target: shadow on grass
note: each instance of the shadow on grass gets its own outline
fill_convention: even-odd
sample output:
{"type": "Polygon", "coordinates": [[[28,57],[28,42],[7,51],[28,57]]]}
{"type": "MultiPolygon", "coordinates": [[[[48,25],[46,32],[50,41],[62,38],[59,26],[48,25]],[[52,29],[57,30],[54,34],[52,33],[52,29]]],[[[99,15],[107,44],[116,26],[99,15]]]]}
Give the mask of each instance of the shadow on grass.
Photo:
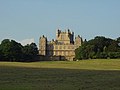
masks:
{"type": "Polygon", "coordinates": [[[34,68],[10,67],[0,67],[0,90],[120,90],[120,71],[111,71],[93,70],[89,70],[71,69],[63,69],[39,68],[34,68]]]}

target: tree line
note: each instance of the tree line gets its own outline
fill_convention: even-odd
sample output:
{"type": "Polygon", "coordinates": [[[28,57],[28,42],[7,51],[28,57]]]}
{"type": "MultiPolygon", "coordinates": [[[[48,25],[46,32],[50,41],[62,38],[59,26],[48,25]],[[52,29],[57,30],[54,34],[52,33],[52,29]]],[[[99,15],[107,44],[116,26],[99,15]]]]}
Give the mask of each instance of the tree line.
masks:
{"type": "MultiPolygon", "coordinates": [[[[75,50],[75,59],[80,59],[78,60],[85,59],[105,59],[109,58],[112,59],[116,58],[120,58],[120,37],[114,40],[114,39],[107,38],[102,36],[97,36],[93,39],[89,40],[90,41],[85,40],[80,47],[75,50]]],[[[1,42],[0,47],[0,61],[11,61],[24,62],[35,61],[35,59],[38,55],[38,49],[36,44],[34,43],[28,44],[24,46],[14,40],[5,39],[1,42]]]]}
{"type": "Polygon", "coordinates": [[[38,49],[36,44],[34,43],[28,44],[24,46],[23,46],[19,43],[14,40],[5,39],[1,42],[0,47],[0,61],[10,61],[25,62],[32,61],[38,54],[38,49]]]}
{"type": "Polygon", "coordinates": [[[113,39],[108,38],[101,36],[96,36],[95,38],[88,41],[85,40],[81,46],[75,50],[75,59],[80,59],[78,60],[83,59],[106,59],[108,58],[112,59],[116,58],[120,58],[120,37],[115,40],[113,39]]]}

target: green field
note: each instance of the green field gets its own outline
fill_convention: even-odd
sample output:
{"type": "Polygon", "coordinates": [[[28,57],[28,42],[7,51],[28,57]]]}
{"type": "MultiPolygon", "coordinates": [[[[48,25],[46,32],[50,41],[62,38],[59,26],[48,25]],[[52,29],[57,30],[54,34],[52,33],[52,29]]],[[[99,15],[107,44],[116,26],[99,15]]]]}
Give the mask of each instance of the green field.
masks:
{"type": "Polygon", "coordinates": [[[108,60],[90,60],[74,61],[73,62],[67,61],[51,61],[33,62],[29,63],[13,62],[0,62],[0,90],[120,90],[120,59],[112,60],[106,59],[108,60]]]}

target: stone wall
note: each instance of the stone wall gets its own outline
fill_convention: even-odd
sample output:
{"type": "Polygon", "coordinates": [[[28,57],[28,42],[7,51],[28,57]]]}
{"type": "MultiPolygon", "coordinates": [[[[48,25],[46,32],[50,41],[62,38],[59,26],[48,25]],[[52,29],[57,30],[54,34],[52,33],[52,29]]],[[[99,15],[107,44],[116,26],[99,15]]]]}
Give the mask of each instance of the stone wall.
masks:
{"type": "Polygon", "coordinates": [[[38,55],[38,58],[36,58],[40,61],[65,61],[67,59],[63,56],[48,56],[38,55]]]}

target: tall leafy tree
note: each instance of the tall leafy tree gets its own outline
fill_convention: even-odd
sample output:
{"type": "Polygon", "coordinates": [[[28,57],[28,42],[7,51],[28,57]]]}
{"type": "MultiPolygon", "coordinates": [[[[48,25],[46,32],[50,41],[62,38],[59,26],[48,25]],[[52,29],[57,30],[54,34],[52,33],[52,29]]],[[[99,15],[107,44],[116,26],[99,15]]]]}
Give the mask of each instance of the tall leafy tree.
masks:
{"type": "Polygon", "coordinates": [[[120,40],[120,38],[116,39],[118,40],[109,39],[111,38],[106,38],[102,36],[99,36],[95,37],[95,38],[83,43],[82,46],[81,46],[77,49],[76,49],[75,53],[76,51],[76,59],[85,59],[92,58],[90,59],[94,58],[92,59],[101,58],[109,58],[107,57],[112,58],[120,58],[120,45],[119,47],[118,43],[120,40]]]}
{"type": "Polygon", "coordinates": [[[17,41],[11,40],[11,41],[8,39],[4,39],[1,43],[0,50],[2,54],[3,58],[1,58],[7,61],[19,61],[21,59],[22,51],[22,45],[21,44],[16,42],[17,41]]]}
{"type": "Polygon", "coordinates": [[[22,50],[23,46],[19,43],[13,40],[11,40],[11,46],[10,50],[11,50],[12,61],[19,61],[23,58],[21,58],[23,54],[22,55],[22,50]]]}
{"type": "Polygon", "coordinates": [[[30,43],[32,44],[28,44],[23,47],[23,52],[24,58],[28,61],[32,61],[33,58],[34,60],[34,56],[35,58],[38,54],[38,49],[36,44],[34,43],[30,43]]]}
{"type": "Polygon", "coordinates": [[[10,48],[11,48],[10,41],[9,39],[4,39],[1,43],[1,51],[3,58],[1,58],[7,61],[11,59],[11,55],[10,48]]]}
{"type": "Polygon", "coordinates": [[[23,46],[19,43],[14,40],[5,39],[1,42],[0,47],[0,60],[5,61],[26,61],[34,59],[38,54],[38,49],[36,44],[34,43],[29,44],[25,46],[23,46]]]}

